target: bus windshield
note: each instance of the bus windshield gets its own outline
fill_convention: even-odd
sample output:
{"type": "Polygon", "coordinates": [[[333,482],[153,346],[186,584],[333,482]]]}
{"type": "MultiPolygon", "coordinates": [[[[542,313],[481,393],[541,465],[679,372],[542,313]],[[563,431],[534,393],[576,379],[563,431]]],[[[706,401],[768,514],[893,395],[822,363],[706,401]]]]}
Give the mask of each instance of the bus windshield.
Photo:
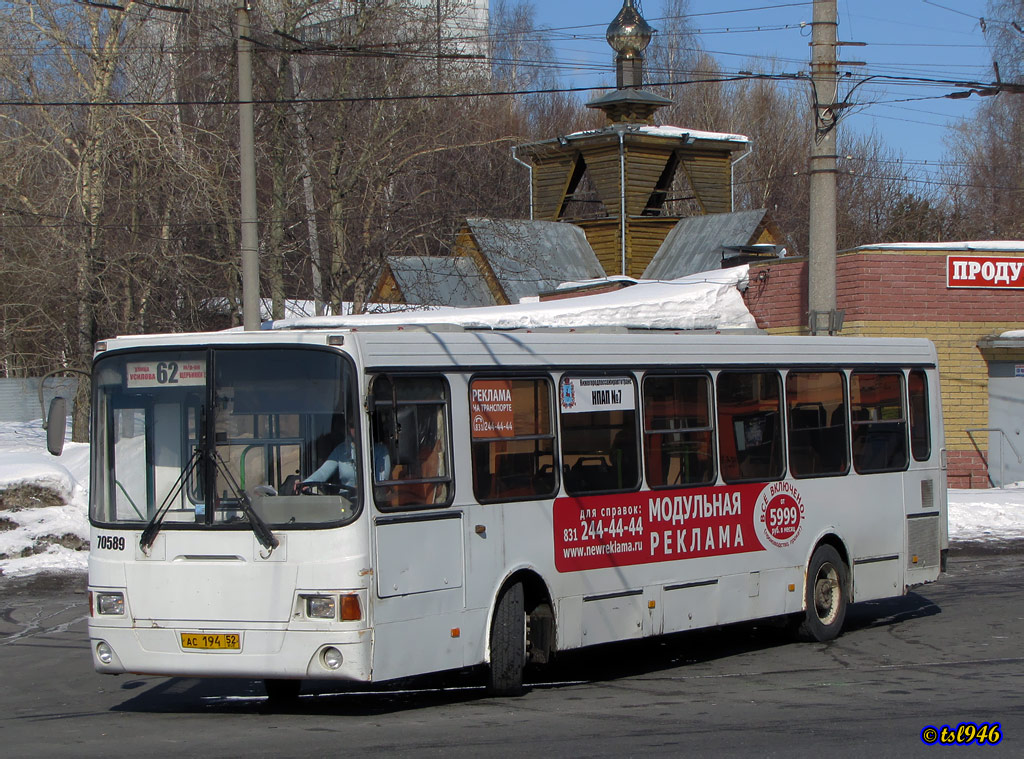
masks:
{"type": "Polygon", "coordinates": [[[361,455],[353,369],[348,359],[334,352],[304,348],[220,348],[116,353],[98,360],[94,373],[93,484],[89,514],[95,524],[138,527],[157,524],[163,529],[234,526],[247,529],[259,521],[276,530],[335,525],[351,520],[358,513],[361,455]]]}

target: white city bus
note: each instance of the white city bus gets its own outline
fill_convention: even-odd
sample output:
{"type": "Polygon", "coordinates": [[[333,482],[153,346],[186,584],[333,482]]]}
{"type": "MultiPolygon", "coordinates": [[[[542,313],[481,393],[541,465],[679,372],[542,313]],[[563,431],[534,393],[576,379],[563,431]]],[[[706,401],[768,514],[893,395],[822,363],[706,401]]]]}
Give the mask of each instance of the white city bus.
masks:
{"type": "Polygon", "coordinates": [[[406,676],[485,665],[492,693],[521,693],[524,669],[567,649],[788,614],[810,639],[829,640],[841,632],[847,603],[895,596],[939,576],[947,549],[945,459],[935,348],[926,340],[703,335],[661,331],[512,331],[420,327],[371,329],[305,329],[118,338],[99,344],[94,363],[89,634],[94,665],[102,673],[263,678],[272,697],[293,695],[306,679],[380,682],[406,676]],[[311,473],[338,450],[345,452],[334,481],[312,481],[311,473]]]}

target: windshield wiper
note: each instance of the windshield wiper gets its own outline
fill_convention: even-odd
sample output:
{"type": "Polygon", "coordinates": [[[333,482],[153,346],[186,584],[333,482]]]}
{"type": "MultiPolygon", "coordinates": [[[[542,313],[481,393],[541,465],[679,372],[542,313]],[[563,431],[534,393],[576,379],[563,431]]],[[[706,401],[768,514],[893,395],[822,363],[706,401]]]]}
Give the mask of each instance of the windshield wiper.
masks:
{"type": "Polygon", "coordinates": [[[247,493],[239,486],[234,476],[218,452],[214,450],[211,453],[218,468],[233,491],[249,521],[252,530],[260,544],[270,552],[279,546],[279,541],[268,526],[256,512],[247,493]]]}
{"type": "Polygon", "coordinates": [[[184,468],[162,504],[156,511],[143,531],[139,543],[140,547],[144,554],[148,555],[154,541],[161,528],[166,514],[180,493],[186,481],[195,469],[203,454],[198,445],[194,450],[184,468]]]}
{"type": "MultiPolygon", "coordinates": [[[[234,492],[242,508],[259,543],[270,552],[279,546],[280,542],[255,510],[248,495],[239,486],[233,475],[220,455],[215,451],[211,454],[220,471],[234,492]]],[[[166,514],[180,493],[181,489],[204,455],[202,449],[197,446],[165,499],[143,531],[139,545],[143,552],[147,555],[161,528],[166,514]]]]}

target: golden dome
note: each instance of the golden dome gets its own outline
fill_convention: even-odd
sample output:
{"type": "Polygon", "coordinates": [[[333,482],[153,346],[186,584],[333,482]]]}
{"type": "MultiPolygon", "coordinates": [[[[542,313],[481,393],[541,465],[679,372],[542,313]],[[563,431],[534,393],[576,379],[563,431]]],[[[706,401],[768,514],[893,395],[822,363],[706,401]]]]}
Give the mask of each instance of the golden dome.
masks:
{"type": "Polygon", "coordinates": [[[643,57],[643,52],[651,41],[654,30],[643,18],[635,6],[634,0],[624,0],[623,7],[607,29],[606,36],[608,43],[617,54],[623,58],[643,57]]]}

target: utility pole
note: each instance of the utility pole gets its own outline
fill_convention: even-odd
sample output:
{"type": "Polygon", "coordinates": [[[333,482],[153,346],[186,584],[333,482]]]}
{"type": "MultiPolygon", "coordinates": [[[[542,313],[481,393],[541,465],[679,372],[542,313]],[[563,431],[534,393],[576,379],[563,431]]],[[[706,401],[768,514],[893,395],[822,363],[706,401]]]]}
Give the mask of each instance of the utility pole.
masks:
{"type": "Polygon", "coordinates": [[[838,331],[841,325],[836,309],[836,216],[837,193],[836,186],[837,164],[836,145],[837,105],[837,15],[836,0],[814,0],[813,8],[811,72],[814,94],[814,131],[810,159],[810,184],[808,294],[809,324],[811,334],[829,334],[838,331]]]}
{"type": "Polygon", "coordinates": [[[250,27],[248,0],[237,0],[236,10],[238,69],[239,114],[240,188],[242,282],[243,326],[244,330],[259,330],[261,325],[260,314],[258,245],[255,164],[253,88],[252,81],[250,27]]]}

